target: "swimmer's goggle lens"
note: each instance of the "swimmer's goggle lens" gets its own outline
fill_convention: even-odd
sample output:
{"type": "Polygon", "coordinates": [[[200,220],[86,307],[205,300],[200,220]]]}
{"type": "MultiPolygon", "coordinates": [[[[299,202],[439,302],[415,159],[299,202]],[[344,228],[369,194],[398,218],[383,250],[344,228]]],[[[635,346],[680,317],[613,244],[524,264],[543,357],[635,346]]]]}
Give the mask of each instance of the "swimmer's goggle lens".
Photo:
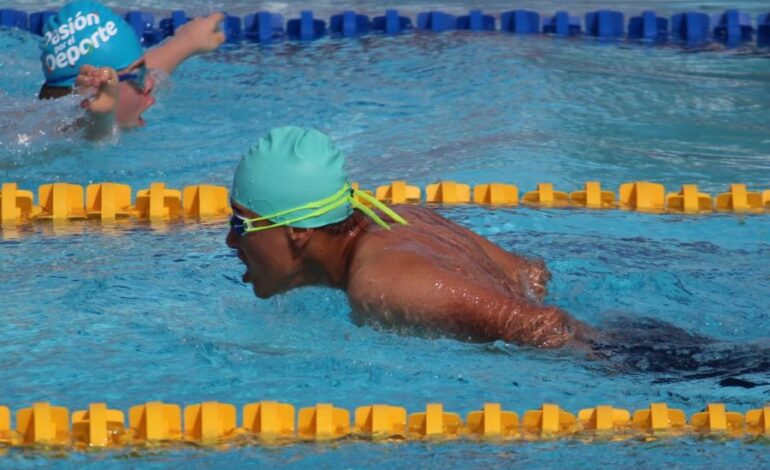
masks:
{"type": "Polygon", "coordinates": [[[248,219],[233,213],[229,221],[231,229],[235,231],[238,236],[242,236],[246,233],[245,229],[244,222],[248,220],[248,219]]]}
{"type": "Polygon", "coordinates": [[[385,222],[371,209],[358,200],[360,198],[378,209],[395,221],[403,225],[408,225],[404,219],[375,198],[365,192],[353,189],[346,183],[341,190],[330,197],[295,208],[269,215],[251,219],[243,217],[234,213],[230,220],[230,226],[240,236],[250,233],[293,224],[305,220],[321,216],[347,203],[360,210],[372,219],[380,226],[388,230],[390,226],[385,222]],[[284,216],[302,210],[313,210],[306,215],[263,226],[255,226],[254,223],[284,216]]]}
{"type": "Polygon", "coordinates": [[[122,74],[118,74],[118,78],[119,82],[128,82],[132,86],[140,93],[145,93],[147,80],[149,74],[149,70],[144,63],[140,65],[140,66],[131,72],[122,74]]]}

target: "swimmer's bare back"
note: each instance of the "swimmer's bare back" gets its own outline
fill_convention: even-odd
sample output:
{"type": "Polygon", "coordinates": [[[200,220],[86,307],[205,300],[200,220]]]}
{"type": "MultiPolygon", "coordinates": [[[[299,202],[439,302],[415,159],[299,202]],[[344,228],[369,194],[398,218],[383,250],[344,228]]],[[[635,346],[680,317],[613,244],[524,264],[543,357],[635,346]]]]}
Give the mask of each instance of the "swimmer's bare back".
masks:
{"type": "Polygon", "coordinates": [[[356,241],[348,272],[347,295],[356,316],[388,325],[410,325],[443,332],[470,341],[502,340],[523,345],[550,348],[579,343],[581,337],[591,332],[589,328],[555,307],[540,305],[550,275],[542,262],[530,260],[511,254],[469,230],[447,220],[429,209],[415,206],[396,206],[395,210],[410,223],[406,226],[394,226],[388,232],[370,223],[356,241]]]}

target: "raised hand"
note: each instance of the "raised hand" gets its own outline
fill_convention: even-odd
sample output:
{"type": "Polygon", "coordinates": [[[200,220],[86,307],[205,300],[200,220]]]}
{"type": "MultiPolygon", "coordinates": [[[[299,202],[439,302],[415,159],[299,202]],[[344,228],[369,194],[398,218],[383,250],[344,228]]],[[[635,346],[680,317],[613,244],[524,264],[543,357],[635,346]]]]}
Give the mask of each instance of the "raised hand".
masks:
{"type": "Polygon", "coordinates": [[[97,67],[90,65],[85,65],[80,68],[78,77],[76,79],[75,84],[81,94],[86,94],[91,90],[95,90],[94,94],[83,99],[81,106],[92,113],[99,114],[105,114],[114,112],[117,104],[118,96],[118,86],[119,82],[117,74],[115,70],[109,67],[97,67]]]}

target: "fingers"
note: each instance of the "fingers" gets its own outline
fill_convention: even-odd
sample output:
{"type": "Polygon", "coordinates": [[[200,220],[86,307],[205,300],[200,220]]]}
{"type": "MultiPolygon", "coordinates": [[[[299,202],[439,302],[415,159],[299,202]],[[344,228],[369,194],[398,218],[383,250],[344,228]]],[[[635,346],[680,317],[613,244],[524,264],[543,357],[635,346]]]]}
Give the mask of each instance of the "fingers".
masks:
{"type": "Polygon", "coordinates": [[[90,88],[98,88],[111,81],[117,81],[117,75],[114,69],[107,67],[98,68],[91,65],[84,65],[79,69],[79,74],[76,78],[75,83],[77,87],[90,88]]]}
{"type": "Polygon", "coordinates": [[[213,22],[215,26],[219,23],[223,21],[225,17],[224,13],[220,12],[216,12],[211,14],[206,18],[209,20],[213,22]]]}
{"type": "Polygon", "coordinates": [[[214,34],[215,42],[216,40],[217,45],[220,45],[225,42],[226,38],[225,33],[223,32],[218,32],[214,34]]]}

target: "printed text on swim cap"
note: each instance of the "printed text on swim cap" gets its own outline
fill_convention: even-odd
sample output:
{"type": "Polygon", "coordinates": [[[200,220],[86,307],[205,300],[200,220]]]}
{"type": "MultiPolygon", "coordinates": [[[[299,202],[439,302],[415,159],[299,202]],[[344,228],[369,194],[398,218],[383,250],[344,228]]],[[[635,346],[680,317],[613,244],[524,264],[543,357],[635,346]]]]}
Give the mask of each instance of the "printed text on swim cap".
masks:
{"type": "Polygon", "coordinates": [[[56,29],[46,32],[44,39],[44,47],[54,45],[54,53],[46,55],[44,60],[47,68],[51,72],[58,68],[72,67],[79,61],[81,57],[98,48],[118,34],[118,29],[114,21],[108,21],[104,26],[100,26],[100,18],[96,13],[90,13],[84,16],[82,12],[78,12],[75,17],[71,17],[56,29]],[[94,25],[99,26],[90,37],[86,37],[77,42],[76,33],[94,25]]]}

